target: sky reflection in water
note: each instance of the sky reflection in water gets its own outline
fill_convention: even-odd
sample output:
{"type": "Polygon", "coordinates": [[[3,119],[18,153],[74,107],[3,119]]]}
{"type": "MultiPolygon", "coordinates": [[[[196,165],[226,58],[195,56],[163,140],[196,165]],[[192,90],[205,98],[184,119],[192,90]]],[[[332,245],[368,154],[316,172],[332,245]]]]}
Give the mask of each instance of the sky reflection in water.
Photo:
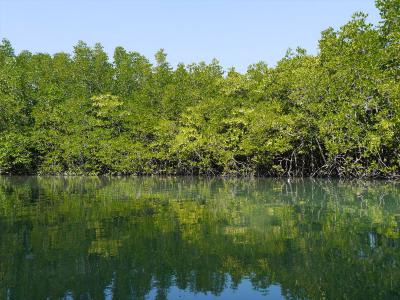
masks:
{"type": "Polygon", "coordinates": [[[259,299],[398,299],[400,295],[400,241],[400,192],[398,184],[387,182],[347,182],[320,180],[229,179],[149,178],[68,178],[0,177],[0,299],[259,299]]]}

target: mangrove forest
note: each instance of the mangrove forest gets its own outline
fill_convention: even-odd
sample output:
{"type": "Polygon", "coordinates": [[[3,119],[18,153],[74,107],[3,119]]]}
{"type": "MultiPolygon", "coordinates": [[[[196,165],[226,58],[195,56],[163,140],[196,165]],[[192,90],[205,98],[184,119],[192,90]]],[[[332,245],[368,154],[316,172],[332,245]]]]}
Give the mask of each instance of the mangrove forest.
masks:
{"type": "Polygon", "coordinates": [[[323,177],[346,177],[395,178],[400,176],[400,0],[377,0],[376,3],[382,18],[377,24],[369,24],[366,13],[355,13],[350,21],[338,29],[329,28],[321,33],[318,53],[311,55],[301,48],[291,50],[274,66],[259,62],[249,66],[246,72],[239,72],[232,68],[225,70],[217,61],[172,65],[168,62],[166,52],[162,49],[157,52],[153,61],[140,54],[117,46],[111,58],[99,43],[91,46],[80,40],[74,47],[73,53],[32,53],[28,51],[15,52],[10,41],[4,38],[0,45],[0,174],[123,175],[187,175],[323,177]]]}

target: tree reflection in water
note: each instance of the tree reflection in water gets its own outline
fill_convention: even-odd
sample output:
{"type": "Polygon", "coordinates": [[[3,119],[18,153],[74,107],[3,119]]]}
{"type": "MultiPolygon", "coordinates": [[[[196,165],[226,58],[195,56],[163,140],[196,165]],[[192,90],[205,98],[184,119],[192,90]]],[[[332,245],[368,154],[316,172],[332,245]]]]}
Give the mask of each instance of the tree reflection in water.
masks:
{"type": "Polygon", "coordinates": [[[248,179],[130,178],[72,178],[0,177],[0,299],[173,299],[179,297],[197,299],[246,297],[250,299],[283,297],[289,299],[398,299],[400,295],[400,190],[398,184],[387,182],[355,182],[296,180],[248,179]]]}

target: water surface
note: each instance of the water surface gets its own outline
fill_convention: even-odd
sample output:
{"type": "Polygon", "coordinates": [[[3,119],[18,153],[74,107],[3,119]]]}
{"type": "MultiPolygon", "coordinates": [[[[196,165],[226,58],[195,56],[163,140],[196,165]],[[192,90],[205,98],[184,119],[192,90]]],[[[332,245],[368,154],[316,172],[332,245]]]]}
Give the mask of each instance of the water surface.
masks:
{"type": "Polygon", "coordinates": [[[400,299],[400,190],[398,184],[387,182],[346,182],[323,180],[314,181],[310,180],[236,179],[140,178],[80,178],[0,177],[0,299],[234,299],[400,299]]]}

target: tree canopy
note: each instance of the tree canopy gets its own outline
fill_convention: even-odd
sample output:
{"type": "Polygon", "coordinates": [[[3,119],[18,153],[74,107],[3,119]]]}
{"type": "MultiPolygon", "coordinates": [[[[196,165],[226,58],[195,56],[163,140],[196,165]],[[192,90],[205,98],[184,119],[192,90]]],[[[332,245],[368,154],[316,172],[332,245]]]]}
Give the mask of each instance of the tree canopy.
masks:
{"type": "Polygon", "coordinates": [[[379,0],[375,3],[380,10],[382,19],[379,24],[369,24],[365,14],[357,12],[349,22],[337,30],[330,28],[324,31],[319,42],[319,54],[310,56],[304,49],[291,50],[272,68],[261,62],[250,66],[244,75],[232,68],[226,73],[216,60],[172,67],[163,48],[155,54],[155,65],[141,54],[116,47],[112,61],[99,43],[91,47],[81,41],[76,44],[72,54],[62,53],[51,55],[26,51],[16,54],[8,40],[4,39],[0,45],[0,174],[136,174],[310,176],[369,177],[399,177],[400,171],[400,0],[379,0]]]}

